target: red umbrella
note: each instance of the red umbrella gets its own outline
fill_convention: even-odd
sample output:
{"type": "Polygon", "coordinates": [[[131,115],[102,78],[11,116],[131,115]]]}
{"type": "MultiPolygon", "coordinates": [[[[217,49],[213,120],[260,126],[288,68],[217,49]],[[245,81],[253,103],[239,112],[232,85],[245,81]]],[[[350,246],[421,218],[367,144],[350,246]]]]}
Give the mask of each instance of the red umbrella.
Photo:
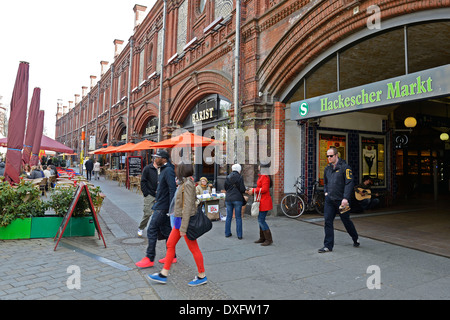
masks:
{"type": "Polygon", "coordinates": [[[22,155],[22,165],[28,164],[30,162],[35,134],[36,134],[36,125],[37,125],[40,106],[40,96],[41,88],[34,88],[33,96],[31,102],[28,115],[27,125],[24,145],[22,155]]]}
{"type": "Polygon", "coordinates": [[[10,117],[8,125],[8,139],[9,143],[6,156],[5,173],[4,171],[5,180],[11,182],[18,183],[20,174],[21,166],[22,151],[24,139],[27,113],[28,93],[29,69],[29,64],[26,62],[21,62],[19,66],[10,106],[10,117]]]}
{"type": "Polygon", "coordinates": [[[38,120],[35,133],[33,144],[31,160],[30,161],[30,165],[35,166],[39,164],[39,152],[41,148],[41,142],[43,134],[44,118],[44,112],[42,109],[39,113],[38,120]]]}
{"type": "MultiPolygon", "coordinates": [[[[72,149],[57,141],[44,135],[42,135],[40,146],[41,151],[42,150],[53,151],[63,153],[71,153],[75,152],[72,149]]],[[[6,138],[2,138],[4,139],[0,139],[0,146],[7,147],[8,145],[8,139],[6,138]]]]}

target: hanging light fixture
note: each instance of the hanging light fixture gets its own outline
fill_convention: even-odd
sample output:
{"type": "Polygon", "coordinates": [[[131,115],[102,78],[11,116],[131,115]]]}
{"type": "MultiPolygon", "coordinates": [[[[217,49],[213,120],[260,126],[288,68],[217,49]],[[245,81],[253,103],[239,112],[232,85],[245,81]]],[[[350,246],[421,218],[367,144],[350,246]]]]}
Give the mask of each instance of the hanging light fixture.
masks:
{"type": "Polygon", "coordinates": [[[404,121],[404,125],[408,128],[414,128],[417,124],[417,120],[413,117],[407,117],[404,121]]]}
{"type": "Polygon", "coordinates": [[[446,141],[449,140],[449,134],[444,132],[444,134],[443,132],[440,136],[440,138],[442,141],[446,141]]]}

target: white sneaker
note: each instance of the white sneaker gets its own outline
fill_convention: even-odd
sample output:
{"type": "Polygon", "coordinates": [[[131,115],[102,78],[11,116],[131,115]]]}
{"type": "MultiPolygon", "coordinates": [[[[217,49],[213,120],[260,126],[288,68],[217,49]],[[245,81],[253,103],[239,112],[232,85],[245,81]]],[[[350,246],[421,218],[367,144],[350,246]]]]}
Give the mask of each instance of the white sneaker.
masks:
{"type": "Polygon", "coordinates": [[[139,237],[142,237],[143,235],[143,230],[140,229],[139,228],[137,233],[139,237]]]}

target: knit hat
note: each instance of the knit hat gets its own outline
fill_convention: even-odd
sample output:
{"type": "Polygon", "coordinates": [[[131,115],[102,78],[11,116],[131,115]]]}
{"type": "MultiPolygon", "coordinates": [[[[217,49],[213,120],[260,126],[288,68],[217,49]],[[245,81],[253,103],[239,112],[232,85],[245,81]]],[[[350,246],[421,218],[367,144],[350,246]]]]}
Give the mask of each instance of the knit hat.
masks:
{"type": "Polygon", "coordinates": [[[239,174],[241,171],[241,165],[239,164],[234,164],[232,167],[232,171],[237,171],[239,174]]]}
{"type": "Polygon", "coordinates": [[[200,180],[201,181],[202,180],[206,180],[204,181],[208,182],[208,179],[205,177],[201,177],[200,180]]]}

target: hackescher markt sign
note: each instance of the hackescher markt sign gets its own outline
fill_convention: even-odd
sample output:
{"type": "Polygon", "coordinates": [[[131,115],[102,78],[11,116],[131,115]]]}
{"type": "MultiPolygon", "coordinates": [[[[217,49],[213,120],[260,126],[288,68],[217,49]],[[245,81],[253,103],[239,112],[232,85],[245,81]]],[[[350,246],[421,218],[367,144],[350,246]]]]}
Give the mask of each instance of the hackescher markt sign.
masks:
{"type": "Polygon", "coordinates": [[[389,105],[434,97],[450,95],[450,65],[438,67],[385,80],[361,86],[291,103],[291,120],[301,120],[319,117],[389,105]]]}

